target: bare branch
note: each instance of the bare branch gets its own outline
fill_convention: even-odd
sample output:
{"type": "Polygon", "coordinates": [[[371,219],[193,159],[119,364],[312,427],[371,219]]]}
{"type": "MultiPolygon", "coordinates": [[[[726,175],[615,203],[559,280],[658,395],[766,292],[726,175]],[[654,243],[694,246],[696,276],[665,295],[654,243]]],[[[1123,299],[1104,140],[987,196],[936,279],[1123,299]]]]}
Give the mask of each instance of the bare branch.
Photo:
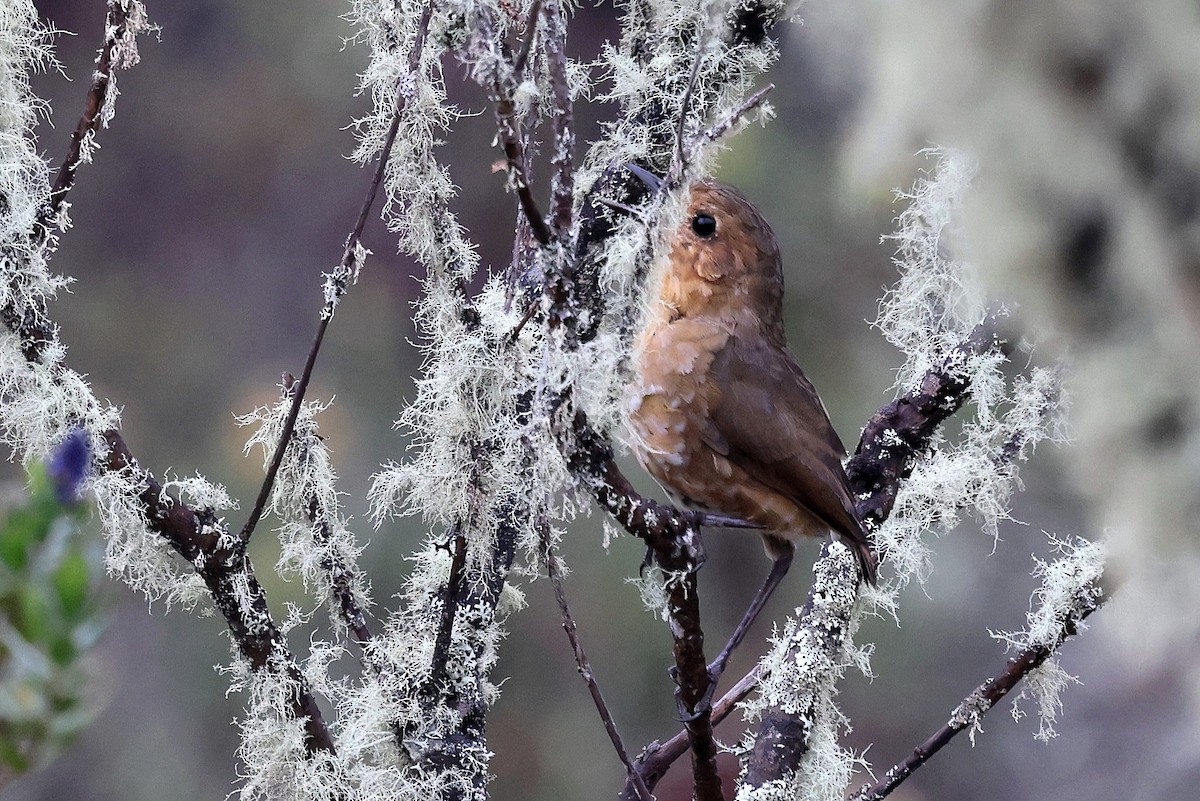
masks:
{"type": "Polygon", "coordinates": [[[642,801],[653,801],[652,794],[633,765],[594,675],[590,662],[579,639],[577,628],[566,599],[557,557],[552,548],[546,529],[547,523],[542,520],[543,534],[542,539],[543,553],[548,575],[552,582],[562,617],[562,626],[571,645],[579,672],[585,682],[611,742],[620,760],[626,769],[628,780],[636,791],[636,798],[642,801]]]}
{"type": "Polygon", "coordinates": [[[704,52],[703,39],[697,41],[696,51],[685,92],[681,101],[678,118],[678,125],[676,131],[676,156],[678,168],[681,172],[686,168],[688,160],[685,150],[685,134],[687,115],[693,93],[695,89],[704,52]]]}
{"type": "Polygon", "coordinates": [[[522,48],[513,64],[514,80],[520,82],[523,78],[536,33],[538,20],[541,12],[541,0],[535,0],[531,4],[525,25],[525,37],[522,43],[522,48]]]}
{"type": "Polygon", "coordinates": [[[642,539],[652,551],[666,583],[667,605],[675,659],[674,677],[678,685],[677,700],[692,754],[695,795],[701,801],[712,801],[723,798],[720,779],[716,769],[716,746],[713,729],[711,702],[712,687],[703,648],[703,633],[700,622],[697,572],[702,560],[698,529],[690,516],[674,508],[640,496],[616,466],[610,442],[590,427],[583,412],[577,409],[574,421],[574,449],[566,455],[572,472],[590,486],[598,502],[633,535],[642,539]]]}
{"type": "Polygon", "coordinates": [[[529,231],[540,245],[548,246],[555,238],[533,196],[525,146],[517,113],[515,94],[518,82],[522,79],[537,31],[537,21],[546,8],[539,2],[534,4],[526,24],[525,39],[520,53],[514,61],[506,43],[501,42],[500,56],[512,63],[512,75],[503,75],[498,69],[491,77],[490,89],[494,103],[498,137],[506,158],[506,166],[510,182],[529,226],[529,231]]]}
{"type": "MultiPolygon", "coordinates": [[[[238,536],[244,541],[248,541],[262,516],[296,423],[329,322],[332,318],[336,298],[327,298],[320,322],[309,351],[304,368],[294,390],[294,397],[271,462],[253,508],[238,536]]],[[[360,250],[361,238],[384,176],[389,155],[399,129],[402,113],[408,102],[408,94],[398,86],[395,107],[390,126],[379,154],[378,164],[351,233],[347,239],[342,258],[335,274],[357,274],[355,266],[360,250]]],[[[409,74],[416,73],[432,15],[432,3],[426,5],[419,20],[415,40],[409,54],[409,74]]],[[[340,290],[343,294],[349,281],[342,278],[340,290]]]]}
{"type": "MultiPolygon", "coordinates": [[[[637,774],[651,791],[664,776],[671,765],[689,750],[688,732],[683,729],[664,743],[655,741],[646,746],[634,762],[637,774]]],[[[757,665],[728,690],[712,708],[712,719],[714,726],[719,724],[733,712],[737,704],[750,695],[767,673],[761,665],[757,665]]],[[[619,797],[624,801],[633,801],[637,798],[633,784],[628,780],[619,797]]]]}

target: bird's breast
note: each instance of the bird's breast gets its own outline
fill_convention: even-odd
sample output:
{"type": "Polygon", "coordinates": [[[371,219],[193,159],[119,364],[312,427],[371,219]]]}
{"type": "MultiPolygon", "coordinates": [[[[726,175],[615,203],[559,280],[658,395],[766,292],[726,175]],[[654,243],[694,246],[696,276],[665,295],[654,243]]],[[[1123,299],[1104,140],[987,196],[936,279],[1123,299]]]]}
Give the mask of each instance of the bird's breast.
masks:
{"type": "Polygon", "coordinates": [[[672,484],[670,475],[687,469],[689,459],[699,452],[702,433],[709,418],[715,388],[710,381],[710,372],[715,356],[729,339],[729,332],[723,327],[703,320],[684,319],[671,322],[662,321],[649,325],[639,339],[635,351],[637,378],[630,391],[628,413],[633,449],[645,468],[659,481],[672,484]]]}

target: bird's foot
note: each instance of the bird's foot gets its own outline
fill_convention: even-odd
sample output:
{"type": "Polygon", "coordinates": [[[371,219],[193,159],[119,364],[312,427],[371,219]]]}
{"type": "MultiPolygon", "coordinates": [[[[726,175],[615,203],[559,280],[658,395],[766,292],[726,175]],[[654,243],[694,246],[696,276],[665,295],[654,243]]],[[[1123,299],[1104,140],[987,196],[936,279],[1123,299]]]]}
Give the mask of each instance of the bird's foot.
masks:
{"type": "Polygon", "coordinates": [[[683,689],[679,682],[678,675],[678,668],[673,666],[668,671],[669,675],[676,684],[674,695],[677,708],[678,720],[685,724],[690,723],[710,713],[712,709],[712,701],[717,686],[715,678],[709,671],[707,685],[701,696],[694,705],[690,705],[683,699],[683,689]]]}

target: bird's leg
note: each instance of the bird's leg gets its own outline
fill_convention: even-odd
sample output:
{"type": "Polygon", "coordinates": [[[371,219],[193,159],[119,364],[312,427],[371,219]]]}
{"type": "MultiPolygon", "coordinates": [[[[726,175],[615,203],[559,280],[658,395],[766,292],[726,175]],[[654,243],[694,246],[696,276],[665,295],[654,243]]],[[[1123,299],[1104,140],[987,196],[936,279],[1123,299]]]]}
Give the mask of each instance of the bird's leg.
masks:
{"type": "Polygon", "coordinates": [[[710,678],[710,690],[715,689],[717,681],[725,669],[726,664],[732,653],[745,637],[749,629],[789,569],[793,558],[794,550],[787,542],[789,547],[777,549],[774,563],[768,575],[723,649],[708,667],[710,678]]]}
{"type": "MultiPolygon", "coordinates": [[[[709,709],[720,678],[732,653],[745,637],[748,631],[790,568],[795,549],[785,541],[773,541],[770,548],[775,555],[775,560],[768,575],[723,649],[707,667],[709,678],[708,686],[703,696],[693,709],[689,709],[682,701],[681,692],[677,685],[675,694],[680,722],[689,723],[709,709]]],[[[668,671],[673,681],[678,684],[677,669],[673,667],[668,671]]]]}

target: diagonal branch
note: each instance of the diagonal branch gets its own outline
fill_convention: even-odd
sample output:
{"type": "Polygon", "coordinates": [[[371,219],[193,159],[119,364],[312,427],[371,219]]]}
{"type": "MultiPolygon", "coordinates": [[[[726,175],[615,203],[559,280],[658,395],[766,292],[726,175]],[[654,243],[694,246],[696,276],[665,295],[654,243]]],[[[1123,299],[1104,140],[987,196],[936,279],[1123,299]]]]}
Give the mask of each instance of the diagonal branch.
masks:
{"type": "Polygon", "coordinates": [[[1032,645],[1008,661],[1004,670],[997,676],[980,685],[958,705],[947,722],[924,742],[915,748],[911,755],[888,770],[880,781],[873,785],[865,785],[851,797],[851,801],[877,801],[887,796],[962,731],[977,725],[979,720],[1008,694],[1020,681],[1042,665],[1068,638],[1077,634],[1081,623],[1105,602],[1105,597],[1088,597],[1075,613],[1065,620],[1059,635],[1053,643],[1032,645]]]}
{"type": "Polygon", "coordinates": [[[692,150],[697,150],[702,143],[713,142],[721,138],[733,127],[743,120],[750,112],[763,104],[767,96],[775,87],[775,83],[769,83],[753,94],[725,117],[698,135],[691,145],[692,150]]]}
{"type": "MultiPolygon", "coordinates": [[[[845,467],[859,516],[871,531],[891,514],[901,482],[907,479],[940,425],[960,409],[967,399],[970,382],[963,368],[970,357],[1001,346],[988,327],[982,323],[963,344],[945,356],[942,362],[927,372],[915,388],[880,409],[865,425],[858,448],[845,467]]],[[[805,704],[769,705],[761,711],[752,738],[757,745],[748,760],[744,774],[745,785],[756,788],[794,774],[808,751],[808,739],[824,689],[835,679],[845,636],[849,630],[854,603],[833,603],[852,586],[857,593],[857,576],[844,549],[825,545],[816,572],[825,578],[814,583],[804,608],[806,617],[789,642],[785,659],[797,658],[802,649],[821,664],[823,669],[810,671],[805,677],[812,691],[805,694],[805,704]],[[758,747],[767,740],[777,744],[770,750],[758,747]]]]}
{"type": "Polygon", "coordinates": [[[542,547],[548,575],[552,582],[562,617],[562,626],[570,642],[579,672],[584,680],[615,751],[626,770],[629,782],[636,792],[636,798],[640,801],[653,801],[652,794],[631,762],[614,720],[596,680],[589,660],[578,637],[577,627],[568,605],[562,585],[562,578],[557,557],[552,548],[546,527],[546,522],[542,521],[542,547]]]}
{"type": "Polygon", "coordinates": [[[287,715],[305,724],[305,749],[310,755],[320,751],[336,753],[333,740],[309,685],[289,650],[285,639],[270,615],[262,586],[257,579],[243,541],[231,536],[225,525],[208,510],[193,508],[167,495],[152,474],[137,463],[119,432],[109,430],[103,435],[109,447],[105,470],[129,472],[141,490],[138,496],[149,527],[165,539],[178,554],[192,564],[207,586],[214,604],[225,619],[234,641],[255,672],[266,671],[282,674],[293,688],[288,697],[287,715]]]}
{"type": "MultiPolygon", "coordinates": [[[[494,57],[508,65],[510,70],[494,68],[490,74],[490,86],[484,77],[477,78],[481,85],[491,92],[497,124],[497,137],[505,155],[505,164],[511,188],[518,195],[518,203],[528,224],[529,232],[542,247],[547,246],[556,239],[556,232],[552,231],[533,196],[525,144],[517,111],[516,92],[528,66],[540,18],[555,13],[550,9],[554,4],[546,5],[540,0],[534,0],[525,24],[524,38],[519,55],[514,59],[506,42],[502,38],[495,48],[494,57]]],[[[481,13],[475,20],[475,37],[482,42],[487,40],[486,33],[494,23],[492,17],[481,13]]]]}
{"type": "MultiPolygon", "coordinates": [[[[243,541],[248,541],[262,516],[295,426],[328,325],[332,317],[336,303],[358,272],[362,257],[361,238],[384,176],[390,152],[398,132],[402,114],[410,96],[403,85],[397,89],[395,108],[390,127],[382,145],[377,166],[354,226],[346,242],[341,262],[327,282],[325,305],[301,375],[294,388],[293,400],[270,465],[251,512],[239,535],[243,541]]],[[[424,43],[428,33],[432,10],[432,3],[426,5],[419,20],[416,36],[409,54],[409,74],[415,73],[418,68],[424,43]]]]}
{"type": "MultiPolygon", "coordinates": [[[[688,733],[683,729],[664,743],[656,740],[647,745],[634,761],[635,774],[651,791],[663,777],[674,762],[688,751],[689,745],[688,733]]],[[[750,695],[768,673],[761,665],[757,665],[723,695],[712,707],[712,719],[714,726],[718,725],[736,709],[736,705],[750,695]]],[[[636,788],[631,778],[618,796],[623,801],[637,801],[636,788]]]]}
{"type": "MultiPolygon", "coordinates": [[[[847,472],[859,503],[859,513],[875,527],[889,516],[901,482],[907,478],[939,425],[962,407],[970,387],[959,368],[972,355],[1002,346],[983,325],[957,350],[946,357],[942,364],[930,370],[913,390],[882,407],[865,425],[856,453],[847,465],[847,472]]],[[[646,519],[665,522],[682,513],[639,496],[613,463],[601,461],[592,486],[600,503],[628,529],[648,526],[646,519]]],[[[652,743],[634,763],[651,791],[670,765],[687,750],[683,731],[661,745],[652,743]]],[[[714,721],[722,720],[735,703],[745,698],[764,676],[760,665],[738,682],[714,709],[714,721]]],[[[781,713],[773,725],[776,730],[801,731],[798,718],[781,713]]],[[[602,457],[604,450],[585,437],[581,442],[602,457]]],[[[796,762],[805,753],[806,743],[786,749],[798,751],[796,762]]],[[[631,799],[628,784],[621,797],[631,799]]],[[[597,433],[585,428],[587,436],[598,437],[597,433]]]]}
{"type": "Polygon", "coordinates": [[[48,237],[51,226],[62,224],[61,217],[67,196],[74,186],[78,167],[90,160],[91,139],[102,127],[106,127],[112,115],[112,102],[115,91],[115,70],[133,67],[139,60],[134,38],[150,28],[141,2],[123,3],[118,0],[108,0],[105,24],[105,38],[96,60],[83,112],[72,134],[67,154],[59,168],[47,204],[40,210],[32,234],[43,242],[48,237]]]}
{"type": "MultiPolygon", "coordinates": [[[[352,557],[339,547],[338,535],[344,524],[337,508],[336,493],[326,494],[318,491],[306,481],[304,489],[310,491],[303,513],[312,528],[313,541],[321,555],[319,561],[338,613],[352,640],[357,643],[374,669],[379,665],[367,653],[367,646],[372,637],[366,622],[366,599],[361,593],[360,575],[352,557]]],[[[300,425],[294,440],[302,464],[324,461],[324,443],[317,431],[315,419],[308,417],[306,425],[300,425]]],[[[290,402],[297,382],[290,373],[283,374],[281,403],[290,402]]],[[[306,494],[299,491],[295,495],[306,494]]]]}
{"type": "Polygon", "coordinates": [[[440,619],[435,640],[429,679],[429,685],[439,685],[444,679],[455,619],[463,585],[466,560],[467,543],[461,526],[455,526],[451,533],[450,540],[453,546],[452,559],[446,584],[441,590],[439,599],[441,604],[440,619]]]}

